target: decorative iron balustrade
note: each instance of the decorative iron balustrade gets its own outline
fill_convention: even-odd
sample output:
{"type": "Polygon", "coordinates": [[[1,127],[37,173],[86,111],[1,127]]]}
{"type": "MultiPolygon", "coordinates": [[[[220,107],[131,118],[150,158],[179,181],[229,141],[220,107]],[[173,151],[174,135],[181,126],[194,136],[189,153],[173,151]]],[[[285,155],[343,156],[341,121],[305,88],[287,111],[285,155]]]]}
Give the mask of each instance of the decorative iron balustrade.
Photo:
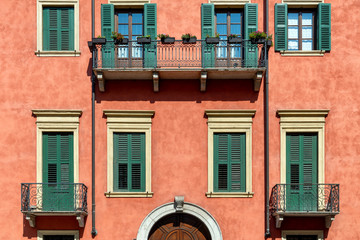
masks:
{"type": "Polygon", "coordinates": [[[59,212],[87,212],[87,188],[84,184],[80,183],[21,183],[21,212],[34,213],[59,212]]]}
{"type": "Polygon", "coordinates": [[[267,46],[263,44],[253,44],[248,40],[244,40],[238,44],[233,44],[229,43],[225,40],[220,40],[219,44],[208,44],[203,40],[198,40],[192,44],[184,44],[181,40],[177,40],[172,44],[163,44],[159,41],[153,41],[149,44],[139,44],[135,41],[130,41],[124,45],[117,45],[109,39],[105,45],[97,45],[94,48],[94,68],[107,69],[146,68],[238,68],[266,68],[266,55],[265,50],[267,46]]]}
{"type": "Polygon", "coordinates": [[[272,189],[270,201],[270,205],[272,212],[316,212],[339,213],[339,184],[276,184],[272,189]]]}

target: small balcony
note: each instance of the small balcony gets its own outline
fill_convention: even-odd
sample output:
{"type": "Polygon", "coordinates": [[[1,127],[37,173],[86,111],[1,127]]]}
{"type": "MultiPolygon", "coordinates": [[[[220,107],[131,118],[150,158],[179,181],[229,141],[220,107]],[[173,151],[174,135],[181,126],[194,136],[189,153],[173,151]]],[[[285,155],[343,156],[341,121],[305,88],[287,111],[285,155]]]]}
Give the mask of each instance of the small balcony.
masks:
{"type": "Polygon", "coordinates": [[[172,44],[164,44],[159,41],[153,41],[148,44],[140,44],[135,41],[129,41],[124,45],[117,45],[112,41],[108,40],[105,45],[97,45],[93,48],[94,54],[94,63],[93,70],[99,81],[99,91],[105,92],[105,81],[110,80],[152,80],[155,93],[159,91],[159,80],[174,79],[194,79],[200,80],[200,90],[205,92],[207,79],[229,80],[253,79],[254,91],[259,91],[261,81],[267,65],[267,53],[265,44],[253,44],[248,40],[242,40],[241,43],[233,44],[229,43],[225,40],[220,40],[218,44],[208,44],[203,40],[198,40],[194,43],[190,44],[185,44],[181,40],[177,40],[172,44]]]}
{"type": "Polygon", "coordinates": [[[87,214],[87,187],[81,183],[21,183],[21,212],[25,214],[26,220],[28,220],[31,227],[35,227],[35,223],[36,216],[76,216],[80,227],[84,227],[84,218],[87,214]]]}
{"type": "Polygon", "coordinates": [[[273,187],[271,195],[270,204],[272,215],[276,217],[276,227],[280,229],[284,217],[325,217],[325,225],[328,229],[337,214],[339,214],[340,209],[339,208],[340,203],[339,200],[339,184],[278,184],[273,187]]]}

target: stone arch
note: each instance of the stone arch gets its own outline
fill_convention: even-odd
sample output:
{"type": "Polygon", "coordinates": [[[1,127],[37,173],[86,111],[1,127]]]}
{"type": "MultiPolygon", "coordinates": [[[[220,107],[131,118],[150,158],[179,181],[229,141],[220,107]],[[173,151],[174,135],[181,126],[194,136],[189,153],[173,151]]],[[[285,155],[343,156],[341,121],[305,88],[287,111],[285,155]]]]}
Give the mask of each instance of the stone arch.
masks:
{"type": "Polygon", "coordinates": [[[219,226],[214,217],[208,212],[206,210],[195,204],[185,202],[181,210],[177,209],[174,203],[167,203],[160,206],[155,209],[147,215],[141,224],[138,232],[136,240],[148,240],[149,234],[154,225],[161,219],[166,216],[179,212],[188,214],[193,216],[197,218],[204,223],[210,233],[211,239],[214,240],[222,240],[222,234],[219,226]]]}

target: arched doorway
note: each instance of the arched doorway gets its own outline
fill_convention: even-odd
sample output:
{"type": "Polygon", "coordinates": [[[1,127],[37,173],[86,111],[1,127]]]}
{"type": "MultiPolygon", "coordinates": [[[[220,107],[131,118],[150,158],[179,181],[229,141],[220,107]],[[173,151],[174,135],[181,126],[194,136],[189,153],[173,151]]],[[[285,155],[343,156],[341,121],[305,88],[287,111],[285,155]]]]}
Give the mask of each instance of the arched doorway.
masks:
{"type": "Polygon", "coordinates": [[[176,213],[168,215],[162,218],[154,225],[149,234],[149,240],[211,240],[211,237],[209,231],[205,225],[197,218],[191,215],[182,213],[176,213]]]}

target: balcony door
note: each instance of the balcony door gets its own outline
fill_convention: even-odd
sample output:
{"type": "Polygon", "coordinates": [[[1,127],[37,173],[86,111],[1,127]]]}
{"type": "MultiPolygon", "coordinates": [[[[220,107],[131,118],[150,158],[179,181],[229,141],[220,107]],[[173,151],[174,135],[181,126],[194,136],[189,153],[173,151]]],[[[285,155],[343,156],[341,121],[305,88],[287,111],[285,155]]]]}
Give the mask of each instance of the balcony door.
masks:
{"type": "Polygon", "coordinates": [[[287,161],[286,172],[286,211],[297,211],[301,212],[306,211],[316,211],[318,202],[318,178],[317,174],[318,162],[318,137],[316,133],[288,133],[286,136],[286,157],[287,161]]]}
{"type": "Polygon", "coordinates": [[[43,211],[74,211],[74,194],[75,190],[74,183],[73,150],[73,133],[64,132],[60,133],[46,132],[48,133],[43,133],[43,182],[41,187],[43,191],[42,198],[42,203],[43,211]]]}

